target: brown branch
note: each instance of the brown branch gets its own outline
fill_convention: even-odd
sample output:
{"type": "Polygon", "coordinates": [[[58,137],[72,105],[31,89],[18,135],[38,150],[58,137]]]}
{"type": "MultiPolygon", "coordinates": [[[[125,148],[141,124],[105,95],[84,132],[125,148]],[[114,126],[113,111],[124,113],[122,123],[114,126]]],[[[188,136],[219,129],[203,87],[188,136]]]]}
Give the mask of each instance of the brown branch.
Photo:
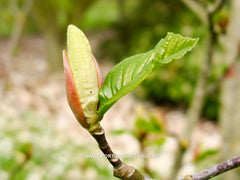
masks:
{"type": "Polygon", "coordinates": [[[112,165],[112,166],[117,168],[118,166],[122,164],[121,160],[115,155],[109,146],[109,145],[106,139],[104,130],[102,129],[98,132],[96,132],[92,135],[98,143],[100,149],[107,158],[108,160],[112,165]]]}
{"type": "Polygon", "coordinates": [[[114,154],[109,145],[106,139],[104,130],[102,129],[104,128],[101,128],[96,131],[91,133],[93,137],[94,137],[98,144],[100,149],[104,154],[107,158],[109,162],[110,162],[114,169],[114,176],[119,178],[123,180],[150,180],[149,178],[145,178],[138,170],[133,167],[126,164],[121,161],[116,154],[114,154]]]}
{"type": "Polygon", "coordinates": [[[227,171],[231,170],[240,166],[240,156],[238,156],[233,158],[218,164],[200,172],[192,175],[188,175],[182,180],[205,180],[210,179],[214,177],[227,171]]]}

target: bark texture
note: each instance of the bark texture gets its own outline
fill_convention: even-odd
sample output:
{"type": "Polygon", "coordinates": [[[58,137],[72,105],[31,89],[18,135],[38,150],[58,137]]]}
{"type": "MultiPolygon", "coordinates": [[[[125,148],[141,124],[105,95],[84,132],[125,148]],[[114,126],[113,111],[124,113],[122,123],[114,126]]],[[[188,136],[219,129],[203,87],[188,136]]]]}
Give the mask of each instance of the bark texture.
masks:
{"type": "Polygon", "coordinates": [[[231,170],[240,166],[240,156],[238,156],[218,164],[202,171],[198,173],[192,175],[188,175],[182,180],[207,180],[212,178],[227,171],[231,170]]]}

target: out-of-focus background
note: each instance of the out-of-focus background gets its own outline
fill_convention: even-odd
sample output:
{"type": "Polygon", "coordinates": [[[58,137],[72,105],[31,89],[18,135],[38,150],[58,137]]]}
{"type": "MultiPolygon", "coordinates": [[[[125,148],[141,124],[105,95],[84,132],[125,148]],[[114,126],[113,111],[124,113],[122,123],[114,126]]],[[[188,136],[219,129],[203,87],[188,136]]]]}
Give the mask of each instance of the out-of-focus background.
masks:
{"type": "MultiPolygon", "coordinates": [[[[185,36],[196,37],[200,38],[196,47],[181,60],[176,61],[164,66],[145,80],[138,88],[122,99],[105,115],[102,124],[106,131],[106,135],[115,153],[126,156],[122,160],[134,166],[147,176],[158,179],[174,179],[206,168],[214,164],[237,155],[240,151],[240,133],[239,129],[240,119],[240,73],[239,62],[240,40],[240,0],[234,0],[94,0],[0,0],[0,180],[74,180],[117,179],[112,176],[112,168],[105,158],[97,157],[91,157],[87,155],[101,155],[96,143],[90,136],[76,121],[67,103],[65,91],[65,82],[62,65],[62,51],[66,46],[66,29],[68,24],[74,24],[84,31],[89,39],[95,56],[99,63],[104,77],[115,64],[129,56],[147,51],[154,47],[157,42],[169,32],[179,33],[185,36]],[[142,155],[140,154],[156,155],[156,158],[131,158],[126,155],[142,155]]],[[[234,170],[214,179],[227,179],[236,180],[240,178],[238,170],[234,170]]]]}

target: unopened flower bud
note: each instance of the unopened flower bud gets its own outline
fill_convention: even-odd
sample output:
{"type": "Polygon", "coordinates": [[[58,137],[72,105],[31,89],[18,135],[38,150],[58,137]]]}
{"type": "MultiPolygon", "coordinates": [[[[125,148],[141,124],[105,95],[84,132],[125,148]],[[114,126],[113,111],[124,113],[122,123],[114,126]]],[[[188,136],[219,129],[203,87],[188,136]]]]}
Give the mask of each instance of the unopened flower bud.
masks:
{"type": "Polygon", "coordinates": [[[64,49],[63,54],[64,68],[66,79],[66,89],[68,102],[76,118],[82,126],[91,132],[99,128],[99,122],[97,114],[98,105],[99,105],[98,91],[101,85],[101,77],[99,68],[97,62],[92,54],[90,45],[88,40],[82,31],[73,25],[69,25],[67,31],[67,53],[64,49]]]}

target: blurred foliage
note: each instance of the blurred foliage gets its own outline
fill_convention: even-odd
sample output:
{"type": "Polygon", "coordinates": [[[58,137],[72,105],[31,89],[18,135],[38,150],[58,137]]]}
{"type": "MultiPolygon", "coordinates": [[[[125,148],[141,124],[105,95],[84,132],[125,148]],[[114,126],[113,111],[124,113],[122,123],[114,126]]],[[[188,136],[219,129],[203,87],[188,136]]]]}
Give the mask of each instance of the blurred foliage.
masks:
{"type": "MultiPolygon", "coordinates": [[[[66,38],[66,28],[68,24],[75,24],[92,36],[101,38],[92,39],[98,44],[94,51],[98,60],[105,59],[111,59],[116,63],[128,56],[148,51],[153,48],[155,44],[169,32],[179,33],[188,36],[201,38],[191,53],[184,57],[184,61],[176,61],[162,67],[160,71],[156,72],[143,82],[142,86],[135,90],[135,94],[157,104],[168,104],[187,108],[190,104],[200,69],[201,62],[206,53],[207,27],[201,23],[195,14],[191,11],[179,0],[90,0],[51,0],[47,1],[35,0],[31,12],[28,16],[24,28],[23,35],[40,34],[46,39],[46,47],[49,66],[62,66],[61,50],[64,46],[66,38]]],[[[33,179],[87,179],[92,173],[99,179],[113,179],[110,165],[103,159],[94,159],[82,158],[83,153],[92,152],[93,147],[80,144],[74,140],[56,138],[58,132],[52,129],[50,120],[30,111],[22,112],[20,119],[10,116],[0,121],[0,179],[14,179],[18,180],[33,179]]],[[[166,140],[165,127],[162,119],[150,113],[148,117],[140,116],[136,118],[135,127],[129,130],[115,130],[111,133],[120,135],[124,133],[129,133],[139,141],[143,148],[150,145],[160,148],[166,140]]],[[[10,37],[16,22],[16,16],[23,13],[22,8],[26,0],[0,0],[0,37],[10,37]],[[14,2],[18,9],[14,9],[14,2]]],[[[219,104],[218,99],[219,89],[207,96],[203,110],[203,116],[212,119],[217,119],[219,104]]],[[[228,22],[229,11],[225,7],[213,18],[218,27],[218,32],[225,33],[228,22]]],[[[218,55],[208,84],[214,85],[225,69],[218,61],[218,55]]],[[[217,150],[205,150],[196,156],[196,162],[201,162],[217,154],[217,150]]],[[[213,0],[198,0],[203,3],[216,2],[213,0]]],[[[222,47],[218,46],[216,53],[221,55],[222,47]]],[[[160,175],[153,175],[154,178],[160,175]]]]}
{"type": "Polygon", "coordinates": [[[45,118],[34,112],[30,111],[22,112],[20,119],[11,117],[1,120],[0,133],[0,174],[1,180],[11,179],[12,180],[41,179],[45,180],[49,179],[53,180],[68,179],[112,179],[111,167],[105,168],[109,166],[102,166],[102,164],[108,162],[103,158],[83,158],[83,154],[89,154],[89,152],[93,153],[93,148],[84,144],[80,144],[77,140],[71,139],[61,135],[53,126],[50,120],[45,118]]]}
{"type": "Polygon", "coordinates": [[[11,30],[12,28],[13,18],[11,12],[7,7],[6,9],[7,5],[7,2],[9,1],[5,0],[1,0],[0,3],[0,36],[6,36],[10,35],[11,30]]]}
{"type": "Polygon", "coordinates": [[[117,1],[110,1],[104,0],[102,1],[95,1],[97,2],[93,4],[84,15],[81,23],[82,27],[84,27],[87,29],[99,29],[97,30],[103,29],[109,27],[114,23],[118,21],[119,17],[118,6],[117,1]]]}
{"type": "Polygon", "coordinates": [[[201,161],[203,161],[207,159],[208,161],[209,157],[214,156],[220,151],[217,149],[208,149],[210,150],[206,150],[202,152],[201,152],[196,156],[195,157],[194,161],[197,163],[201,163],[201,161]]]}
{"type": "MultiPolygon", "coordinates": [[[[199,64],[191,60],[193,56],[199,56],[195,51],[183,61],[174,62],[161,68],[161,70],[155,73],[150,77],[144,81],[142,85],[142,89],[141,89],[136,92],[138,97],[144,96],[146,99],[150,99],[157,104],[166,104],[172,106],[178,106],[186,108],[190,105],[195,88],[196,84],[196,81],[198,77],[199,69],[199,64]]],[[[203,111],[202,115],[212,120],[216,120],[218,116],[219,104],[218,99],[219,91],[217,88],[216,92],[208,94],[204,104],[203,111]]],[[[214,85],[218,79],[220,75],[215,73],[212,73],[209,84],[209,86],[214,85]]]]}
{"type": "Polygon", "coordinates": [[[149,121],[140,118],[136,120],[136,127],[141,131],[145,131],[149,133],[160,133],[162,130],[161,124],[158,123],[158,121],[156,121],[154,117],[149,121]]]}
{"type": "MultiPolygon", "coordinates": [[[[159,153],[162,147],[166,141],[168,137],[167,136],[167,132],[163,118],[154,112],[150,112],[150,113],[141,105],[136,107],[136,117],[134,127],[130,129],[116,129],[111,131],[112,136],[113,135],[121,135],[127,133],[131,135],[138,141],[140,148],[140,153],[143,154],[154,154],[159,153]]],[[[150,161],[146,158],[143,158],[143,163],[142,168],[145,173],[152,178],[159,178],[160,174],[156,171],[153,170],[148,167],[148,161],[150,161]]]]}
{"type": "MultiPolygon", "coordinates": [[[[104,10],[109,13],[115,8],[115,10],[108,22],[105,19],[104,24],[115,31],[113,37],[107,38],[101,43],[99,56],[103,58],[107,55],[116,61],[119,61],[127,56],[141,52],[145,52],[154,46],[155,43],[161,38],[165,36],[168,31],[194,37],[200,37],[200,42],[194,51],[183,61],[175,62],[162,68],[160,71],[154,74],[143,83],[143,89],[141,94],[137,94],[140,97],[145,94],[146,99],[151,100],[158,104],[166,103],[179,106],[188,107],[190,104],[198,76],[199,70],[199,66],[203,58],[205,58],[206,47],[207,29],[198,19],[193,12],[189,11],[180,1],[158,1],[154,0],[150,1],[143,0],[139,1],[134,0],[130,1],[111,1],[111,11],[104,10]],[[119,16],[117,19],[117,12],[119,12],[119,16]]],[[[212,119],[217,119],[219,106],[218,99],[218,92],[207,96],[203,109],[203,116],[212,119]]],[[[101,5],[97,5],[91,7],[91,15],[95,11],[96,15],[95,24],[94,22],[94,18],[90,18],[91,20],[88,26],[88,30],[102,28],[104,27],[100,25],[101,11],[98,7],[101,5]]],[[[226,25],[228,13],[225,9],[215,16],[216,22],[222,26],[226,25]]],[[[213,72],[211,77],[210,84],[214,84],[220,75],[213,72]]],[[[103,4],[106,2],[100,0],[98,4],[103,4]]],[[[89,15],[84,17],[90,17],[89,15]]]]}
{"type": "MultiPolygon", "coordinates": [[[[91,34],[101,36],[99,46],[94,50],[98,60],[109,58],[117,62],[128,56],[141,52],[145,52],[153,47],[159,40],[165,36],[167,32],[181,33],[185,36],[199,37],[200,41],[192,53],[182,61],[175,62],[163,67],[160,72],[157,72],[144,82],[142,91],[146,98],[152,100],[156,103],[168,103],[185,107],[189,106],[198,76],[200,62],[205,56],[206,49],[207,27],[201,23],[195,14],[186,7],[181,1],[171,0],[166,1],[162,0],[133,0],[129,1],[125,0],[80,0],[58,0],[60,1],[53,0],[47,1],[35,0],[31,13],[28,17],[25,25],[24,34],[42,33],[47,41],[46,48],[50,68],[55,69],[62,66],[61,61],[61,50],[65,44],[66,30],[67,25],[73,23],[91,34]]],[[[15,16],[14,9],[10,2],[15,2],[20,11],[25,1],[23,0],[10,1],[6,0],[0,0],[0,36],[10,36],[15,22],[15,16]]],[[[218,100],[218,92],[208,95],[203,110],[203,116],[213,119],[217,119],[219,105],[218,100]]],[[[214,18],[220,32],[224,33],[228,22],[228,10],[224,7],[214,18]]],[[[214,84],[219,75],[212,72],[212,76],[209,84],[214,84]]],[[[212,3],[215,1],[202,0],[201,3],[212,3]]],[[[216,66],[216,69],[223,69],[222,67],[216,66]]]]}
{"type": "Polygon", "coordinates": [[[136,0],[128,1],[124,0],[122,1],[118,1],[118,5],[119,17],[117,21],[111,25],[115,33],[115,37],[110,39],[103,42],[103,48],[108,51],[106,53],[111,54],[114,60],[118,61],[130,55],[131,55],[146,51],[154,47],[155,44],[169,32],[180,33],[184,35],[193,36],[199,36],[198,32],[194,31],[191,26],[195,26],[196,30],[200,27],[198,19],[193,17],[190,11],[179,1],[170,0],[166,2],[165,1],[151,0],[153,1],[142,0],[140,1],[136,0]]]}

